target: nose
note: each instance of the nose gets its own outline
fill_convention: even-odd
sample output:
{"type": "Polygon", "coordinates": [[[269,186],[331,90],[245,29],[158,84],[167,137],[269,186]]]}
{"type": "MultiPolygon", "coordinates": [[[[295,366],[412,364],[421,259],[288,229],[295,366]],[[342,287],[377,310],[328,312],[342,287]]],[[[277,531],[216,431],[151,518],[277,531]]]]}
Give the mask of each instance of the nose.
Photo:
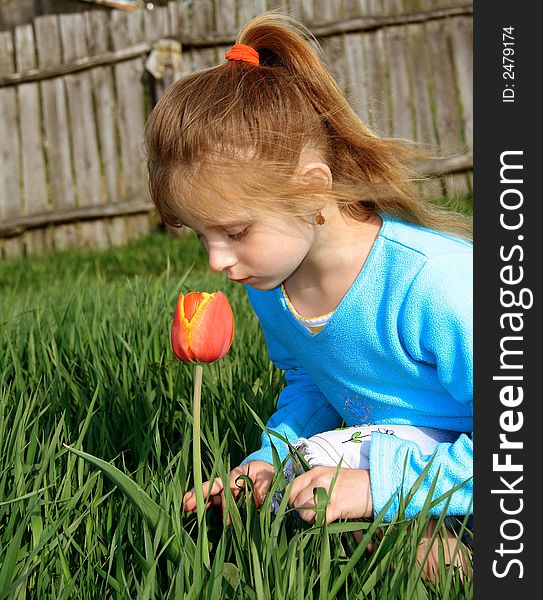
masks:
{"type": "Polygon", "coordinates": [[[210,243],[208,249],[208,260],[210,268],[214,271],[221,272],[233,266],[236,262],[236,258],[233,252],[226,244],[218,243],[210,243]]]}

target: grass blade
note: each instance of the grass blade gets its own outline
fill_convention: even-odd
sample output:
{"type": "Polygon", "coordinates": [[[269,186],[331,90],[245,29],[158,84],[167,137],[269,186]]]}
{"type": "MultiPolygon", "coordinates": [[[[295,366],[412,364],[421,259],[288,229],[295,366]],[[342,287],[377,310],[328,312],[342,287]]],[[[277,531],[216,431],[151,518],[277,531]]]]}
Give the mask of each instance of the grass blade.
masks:
{"type": "Polygon", "coordinates": [[[177,563],[180,557],[180,550],[179,545],[176,539],[171,537],[172,526],[169,516],[165,514],[162,508],[152,500],[149,496],[140,486],[124,473],[112,465],[99,458],[66,445],[63,445],[70,451],[98,468],[119,488],[141,513],[152,528],[156,530],[161,520],[165,523],[162,533],[161,538],[162,543],[167,546],[166,551],[171,560],[177,563]]]}

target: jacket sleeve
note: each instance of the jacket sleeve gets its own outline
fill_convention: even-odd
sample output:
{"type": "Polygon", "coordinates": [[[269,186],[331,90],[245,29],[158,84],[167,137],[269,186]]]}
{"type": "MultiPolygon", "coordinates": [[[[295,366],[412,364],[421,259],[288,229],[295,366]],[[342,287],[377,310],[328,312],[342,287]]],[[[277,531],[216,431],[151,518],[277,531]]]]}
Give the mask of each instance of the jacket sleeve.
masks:
{"type": "MultiPolygon", "coordinates": [[[[338,427],[341,423],[341,418],[303,369],[295,367],[285,369],[285,376],[286,384],[279,396],[276,411],[270,418],[266,425],[267,429],[274,431],[286,438],[291,442],[300,437],[310,437],[320,432],[338,427]]],[[[264,432],[261,437],[261,448],[248,456],[241,464],[256,460],[260,460],[273,464],[271,444],[275,446],[282,462],[286,457],[288,453],[288,446],[278,438],[264,432]]],[[[281,368],[280,364],[274,361],[277,367],[281,368]]]]}
{"type": "MultiPolygon", "coordinates": [[[[417,361],[435,366],[439,382],[450,393],[451,403],[462,403],[469,407],[469,413],[473,415],[473,327],[472,254],[467,252],[453,255],[444,254],[428,260],[413,282],[402,307],[399,322],[400,337],[407,353],[417,361]]],[[[384,516],[384,521],[391,521],[399,507],[399,492],[403,491],[404,499],[424,469],[429,465],[428,473],[407,507],[404,515],[409,519],[421,511],[428,496],[433,482],[437,479],[433,500],[461,485],[452,495],[447,510],[449,515],[464,515],[472,512],[473,486],[473,436],[471,432],[463,432],[454,443],[440,443],[432,455],[424,456],[413,442],[377,433],[372,434],[370,453],[370,475],[375,515],[379,513],[390,499],[394,500],[384,516]]],[[[436,518],[444,509],[444,500],[429,511],[436,518]]]]}
{"type": "MultiPolygon", "coordinates": [[[[292,442],[300,437],[309,437],[326,430],[338,427],[343,420],[324,396],[307,371],[300,366],[300,362],[286,346],[284,333],[278,330],[277,325],[270,313],[271,292],[259,292],[248,290],[249,299],[261,325],[270,358],[276,367],[283,371],[286,383],[279,396],[275,413],[271,416],[266,425],[268,429],[276,432],[292,442]]],[[[241,464],[256,460],[260,460],[273,464],[271,444],[275,446],[282,461],[288,455],[288,446],[278,438],[263,432],[261,439],[261,448],[249,455],[241,464]]]]}

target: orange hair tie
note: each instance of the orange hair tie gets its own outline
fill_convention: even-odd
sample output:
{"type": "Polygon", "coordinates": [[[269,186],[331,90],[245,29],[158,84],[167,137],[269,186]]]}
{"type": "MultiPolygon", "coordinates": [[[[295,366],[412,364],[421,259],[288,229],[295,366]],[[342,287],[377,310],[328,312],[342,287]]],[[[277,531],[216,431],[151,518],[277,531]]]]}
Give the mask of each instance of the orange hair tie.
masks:
{"type": "Polygon", "coordinates": [[[234,44],[231,49],[225,53],[225,58],[228,60],[237,60],[249,63],[255,65],[259,66],[259,55],[257,51],[253,48],[249,46],[242,44],[234,44]]]}

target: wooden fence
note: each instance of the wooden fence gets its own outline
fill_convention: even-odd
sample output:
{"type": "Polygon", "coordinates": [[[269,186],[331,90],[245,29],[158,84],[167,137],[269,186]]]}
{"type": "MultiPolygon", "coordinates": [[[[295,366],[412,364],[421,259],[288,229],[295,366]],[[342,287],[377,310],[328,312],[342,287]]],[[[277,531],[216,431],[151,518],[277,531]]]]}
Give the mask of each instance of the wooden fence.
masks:
{"type": "Polygon", "coordinates": [[[19,26],[12,32],[0,32],[0,252],[3,258],[72,247],[104,247],[123,243],[146,232],[158,222],[148,195],[142,144],[143,126],[157,89],[162,89],[173,77],[221,62],[242,23],[269,9],[285,10],[306,24],[320,41],[326,61],[357,112],[380,134],[410,138],[429,145],[445,158],[430,167],[440,176],[426,186],[427,195],[471,194],[472,150],[472,2],[434,0],[194,0],[190,3],[177,0],[151,11],[105,13],[101,11],[39,17],[31,24],[19,26]],[[155,82],[144,67],[155,42],[163,38],[181,42],[182,53],[174,75],[169,71],[163,81],[155,82]]]}

